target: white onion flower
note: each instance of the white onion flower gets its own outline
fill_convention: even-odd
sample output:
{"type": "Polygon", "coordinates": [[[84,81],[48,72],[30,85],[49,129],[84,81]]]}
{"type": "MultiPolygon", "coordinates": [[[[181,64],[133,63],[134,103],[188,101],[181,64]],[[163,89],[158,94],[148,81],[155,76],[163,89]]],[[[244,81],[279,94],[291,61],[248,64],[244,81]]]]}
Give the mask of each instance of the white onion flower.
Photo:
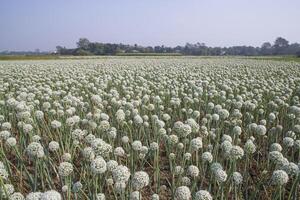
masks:
{"type": "Polygon", "coordinates": [[[60,164],[58,168],[58,172],[60,176],[65,177],[66,177],[72,174],[73,170],[73,165],[71,163],[67,162],[64,162],[60,163],[60,164]]]}
{"type": "Polygon", "coordinates": [[[40,196],[40,200],[62,200],[61,194],[54,190],[52,190],[42,193],[41,198],[40,196]]]}
{"type": "Polygon", "coordinates": [[[145,187],[149,184],[149,176],[146,172],[142,171],[137,171],[139,172],[135,172],[132,179],[132,186],[134,190],[140,190],[145,187]]]}
{"type": "Polygon", "coordinates": [[[45,153],[44,155],[44,149],[41,144],[36,142],[33,142],[31,143],[27,146],[26,151],[29,156],[29,157],[34,158],[40,158],[44,157],[45,153]]]}
{"type": "Polygon", "coordinates": [[[115,182],[124,182],[126,183],[129,179],[130,175],[130,171],[129,170],[126,166],[120,165],[119,165],[114,169],[112,171],[113,178],[115,182]]]}
{"type": "Polygon", "coordinates": [[[174,197],[175,200],[190,200],[191,198],[191,193],[190,189],[186,186],[181,186],[177,188],[176,188],[175,192],[174,197]]]}
{"type": "Polygon", "coordinates": [[[287,183],[289,179],[288,175],[285,171],[281,170],[278,170],[274,171],[272,175],[271,180],[274,185],[279,185],[281,186],[287,183]]]}
{"type": "Polygon", "coordinates": [[[105,160],[100,156],[98,156],[92,161],[90,166],[93,173],[96,174],[104,174],[102,173],[106,172],[107,169],[105,160]]]}
{"type": "Polygon", "coordinates": [[[208,191],[204,190],[198,190],[200,191],[196,192],[194,200],[211,200],[213,199],[211,195],[208,191]]]}

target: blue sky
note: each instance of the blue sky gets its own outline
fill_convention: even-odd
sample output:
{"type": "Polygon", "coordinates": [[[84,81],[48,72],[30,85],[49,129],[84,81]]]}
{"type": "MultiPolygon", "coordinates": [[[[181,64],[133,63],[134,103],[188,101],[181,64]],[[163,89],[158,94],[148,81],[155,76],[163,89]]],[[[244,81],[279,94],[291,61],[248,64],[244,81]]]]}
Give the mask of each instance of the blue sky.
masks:
{"type": "Polygon", "coordinates": [[[56,45],[60,45],[74,48],[79,37],[85,37],[92,41],[148,45],[159,45],[163,44],[168,46],[183,45],[187,42],[203,42],[210,46],[254,45],[259,46],[265,41],[273,42],[277,36],[283,36],[291,42],[300,42],[300,0],[22,0],[21,0],[0,0],[0,51],[7,50],[33,50],[37,48],[44,50],[54,50],[56,45]]]}

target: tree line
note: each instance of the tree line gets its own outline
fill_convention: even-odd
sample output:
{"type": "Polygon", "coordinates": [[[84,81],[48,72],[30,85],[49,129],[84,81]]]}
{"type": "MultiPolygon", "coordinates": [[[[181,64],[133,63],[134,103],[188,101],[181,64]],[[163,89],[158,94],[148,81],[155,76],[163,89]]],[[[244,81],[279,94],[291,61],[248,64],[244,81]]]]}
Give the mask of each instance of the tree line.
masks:
{"type": "Polygon", "coordinates": [[[107,43],[91,42],[86,38],[80,38],[77,43],[77,48],[68,48],[60,46],[56,46],[56,53],[60,55],[114,55],[131,54],[142,53],[149,54],[153,53],[158,54],[163,54],[161,53],[170,54],[194,55],[211,56],[230,55],[251,56],[257,56],[280,55],[296,55],[300,57],[300,43],[289,43],[289,41],[281,37],[277,37],[273,44],[266,42],[261,45],[261,47],[245,46],[219,47],[210,47],[205,45],[205,43],[195,43],[197,44],[188,43],[184,46],[168,47],[163,45],[159,46],[143,46],[135,44],[133,45],[123,44],[107,43]]]}

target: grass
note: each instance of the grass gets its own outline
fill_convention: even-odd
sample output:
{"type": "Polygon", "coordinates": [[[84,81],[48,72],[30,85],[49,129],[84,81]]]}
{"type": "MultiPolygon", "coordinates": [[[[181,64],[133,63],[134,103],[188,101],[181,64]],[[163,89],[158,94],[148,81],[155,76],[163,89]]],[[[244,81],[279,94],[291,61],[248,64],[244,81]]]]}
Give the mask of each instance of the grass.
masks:
{"type": "MultiPolygon", "coordinates": [[[[137,58],[142,57],[165,57],[178,57],[176,56],[187,58],[229,58],[226,56],[185,56],[179,53],[121,53],[114,56],[71,56],[49,55],[0,55],[0,61],[12,60],[44,60],[65,59],[95,59],[104,58],[111,57],[109,58],[116,57],[133,57],[137,58]]],[[[249,57],[233,56],[228,56],[234,58],[245,58],[259,60],[271,60],[278,61],[295,62],[299,62],[300,64],[300,57],[292,56],[259,56],[249,57]]]]}
{"type": "Polygon", "coordinates": [[[250,59],[265,60],[283,61],[290,62],[300,62],[300,57],[292,56],[261,56],[259,57],[249,57],[250,59]]]}
{"type": "Polygon", "coordinates": [[[1,55],[0,57],[0,61],[3,60],[46,60],[59,59],[60,57],[56,55],[1,55]]]}
{"type": "Polygon", "coordinates": [[[117,53],[116,56],[182,56],[182,54],[180,53],[117,53]]]}

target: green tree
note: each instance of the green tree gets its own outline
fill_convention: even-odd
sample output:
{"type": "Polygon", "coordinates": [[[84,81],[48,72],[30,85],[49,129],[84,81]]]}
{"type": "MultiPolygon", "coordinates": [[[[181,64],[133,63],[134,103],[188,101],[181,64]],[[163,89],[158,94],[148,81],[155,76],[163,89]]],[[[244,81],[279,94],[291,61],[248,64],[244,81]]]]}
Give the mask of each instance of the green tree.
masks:
{"type": "Polygon", "coordinates": [[[77,43],[77,47],[84,50],[88,50],[90,42],[87,38],[80,38],[78,42],[77,43]]]}

